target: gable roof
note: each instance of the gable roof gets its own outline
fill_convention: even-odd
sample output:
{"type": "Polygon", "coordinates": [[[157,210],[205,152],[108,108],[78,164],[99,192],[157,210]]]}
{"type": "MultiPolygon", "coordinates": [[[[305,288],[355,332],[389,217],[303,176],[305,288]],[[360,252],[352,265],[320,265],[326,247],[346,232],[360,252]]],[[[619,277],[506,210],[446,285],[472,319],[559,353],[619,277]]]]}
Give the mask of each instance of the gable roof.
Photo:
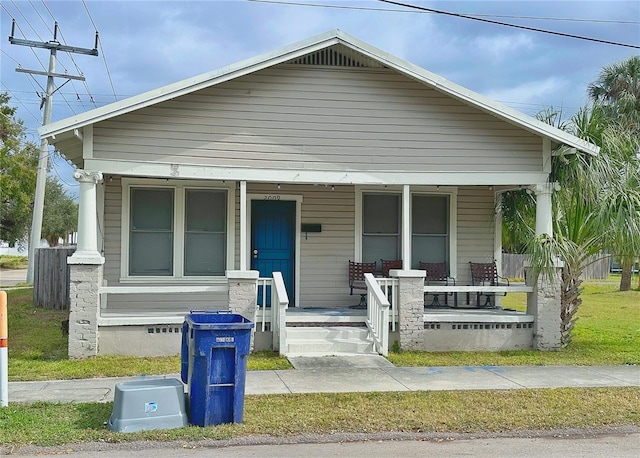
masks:
{"type": "Polygon", "coordinates": [[[599,147],[504,105],[465,88],[409,62],[392,55],[336,29],[319,35],[240,62],[150,91],[40,127],[38,131],[42,138],[51,137],[184,95],[209,87],[279,64],[292,61],[339,44],[354,52],[356,64],[364,62],[366,66],[383,66],[394,70],[410,78],[533,133],[567,145],[589,154],[598,154],[599,147]]]}

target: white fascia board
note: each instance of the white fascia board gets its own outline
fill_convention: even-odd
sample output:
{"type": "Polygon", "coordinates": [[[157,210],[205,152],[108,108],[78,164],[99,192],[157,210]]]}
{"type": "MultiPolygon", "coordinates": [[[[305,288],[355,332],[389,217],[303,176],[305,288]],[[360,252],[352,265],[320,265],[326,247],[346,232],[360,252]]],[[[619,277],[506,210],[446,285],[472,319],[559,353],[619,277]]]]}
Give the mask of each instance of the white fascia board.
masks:
{"type": "Polygon", "coordinates": [[[574,147],[588,154],[597,155],[600,149],[599,147],[570,134],[522,113],[509,107],[470,90],[416,65],[385,52],[338,30],[338,36],[343,40],[343,44],[348,47],[384,64],[393,69],[420,82],[424,83],[440,91],[500,117],[529,131],[574,147]]]}
{"type": "Polygon", "coordinates": [[[428,185],[453,186],[476,185],[499,186],[503,185],[518,186],[548,183],[548,173],[540,172],[453,172],[441,171],[419,172],[384,171],[319,171],[279,169],[263,169],[243,167],[222,167],[180,164],[156,163],[85,159],[85,170],[99,170],[105,175],[133,176],[168,179],[187,179],[240,181],[297,184],[358,185],[428,185]]]}
{"type": "Polygon", "coordinates": [[[38,130],[41,137],[45,138],[87,125],[92,124],[184,95],[279,64],[333,45],[340,41],[336,38],[338,34],[335,30],[284,47],[225,67],[155,89],[84,113],[42,126],[38,130]]]}

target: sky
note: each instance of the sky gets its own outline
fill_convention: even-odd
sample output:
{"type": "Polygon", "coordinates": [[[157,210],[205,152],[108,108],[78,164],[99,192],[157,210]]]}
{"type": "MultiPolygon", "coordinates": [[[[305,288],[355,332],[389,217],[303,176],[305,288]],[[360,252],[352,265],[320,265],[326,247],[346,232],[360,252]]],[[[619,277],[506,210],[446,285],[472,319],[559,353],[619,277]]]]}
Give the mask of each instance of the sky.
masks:
{"type": "MultiPolygon", "coordinates": [[[[598,76],[603,67],[640,53],[639,49],[516,28],[441,14],[428,13],[375,0],[281,0],[263,1],[241,0],[179,1],[29,0],[3,0],[0,6],[0,92],[7,92],[27,130],[27,138],[39,144],[37,129],[42,123],[40,98],[46,87],[46,77],[16,72],[16,67],[45,72],[49,58],[49,50],[9,44],[13,18],[16,23],[14,38],[45,42],[53,39],[53,22],[58,21],[58,42],[81,48],[94,48],[96,29],[99,33],[99,56],[59,53],[55,72],[85,76],[86,82],[57,78],[53,99],[52,122],[193,76],[262,54],[336,28],[368,43],[472,90],[532,116],[550,107],[561,110],[565,119],[588,102],[587,88],[598,76]]],[[[636,46],[640,46],[640,1],[443,1],[399,0],[407,4],[565,34],[636,46]]],[[[76,197],[78,188],[72,176],[72,167],[62,158],[52,154],[52,174],[61,181],[70,195],[76,197]]]]}

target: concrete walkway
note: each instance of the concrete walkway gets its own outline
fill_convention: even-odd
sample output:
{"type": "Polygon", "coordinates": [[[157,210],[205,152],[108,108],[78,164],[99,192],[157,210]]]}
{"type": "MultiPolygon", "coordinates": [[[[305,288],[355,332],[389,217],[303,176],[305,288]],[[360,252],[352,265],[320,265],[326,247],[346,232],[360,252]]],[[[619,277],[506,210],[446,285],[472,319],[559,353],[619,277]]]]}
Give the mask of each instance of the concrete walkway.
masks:
{"type": "MultiPolygon", "coordinates": [[[[451,367],[395,367],[384,358],[370,357],[325,357],[321,358],[292,358],[296,370],[248,371],[246,375],[246,395],[302,393],[318,393],[398,391],[473,390],[576,387],[617,387],[640,386],[640,366],[531,366],[451,367]]],[[[37,401],[58,402],[112,402],[115,385],[120,382],[157,378],[180,378],[178,373],[162,376],[132,377],[32,382],[9,382],[9,403],[29,403],[37,401]]]]}

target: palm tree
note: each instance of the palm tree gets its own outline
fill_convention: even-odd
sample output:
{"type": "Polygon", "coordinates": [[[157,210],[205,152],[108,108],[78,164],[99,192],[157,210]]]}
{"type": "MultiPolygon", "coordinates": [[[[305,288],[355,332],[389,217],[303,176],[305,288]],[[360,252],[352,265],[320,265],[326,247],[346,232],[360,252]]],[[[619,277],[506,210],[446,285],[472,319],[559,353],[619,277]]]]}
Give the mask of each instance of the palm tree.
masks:
{"type": "MultiPolygon", "coordinates": [[[[615,140],[612,144],[618,143],[620,150],[612,149],[611,153],[615,154],[621,167],[620,176],[625,177],[628,171],[637,171],[640,150],[634,141],[624,140],[628,136],[621,131],[627,130],[637,138],[640,134],[640,56],[634,55],[624,61],[607,66],[603,68],[597,80],[589,85],[588,92],[593,101],[602,105],[605,109],[608,116],[617,126],[614,130],[621,140],[615,140]]],[[[628,239],[634,239],[633,234],[619,234],[614,239],[613,250],[621,260],[622,272],[620,287],[621,291],[630,290],[631,284],[632,266],[640,250],[629,253],[628,239]]],[[[630,230],[626,225],[622,225],[619,230],[630,230]]],[[[640,287],[640,275],[637,287],[640,287]]]]}
{"type": "MultiPolygon", "coordinates": [[[[578,154],[573,150],[563,146],[555,150],[552,171],[553,179],[560,184],[560,189],[554,194],[553,207],[553,237],[545,236],[531,237],[527,248],[533,264],[540,267],[539,274],[548,275],[553,271],[554,260],[558,258],[563,260],[561,295],[561,340],[563,347],[569,344],[578,309],[581,303],[581,276],[587,266],[598,259],[597,255],[606,247],[626,243],[634,251],[640,244],[640,189],[637,185],[638,178],[631,169],[625,177],[620,174],[620,163],[611,151],[619,151],[621,141],[633,140],[633,137],[624,137],[615,129],[619,126],[608,123],[605,110],[602,106],[596,105],[578,111],[563,127],[574,135],[600,145],[602,153],[597,156],[578,154]],[[627,237],[628,233],[636,236],[627,237]]],[[[548,114],[540,119],[552,120],[556,118],[548,114]]]]}

